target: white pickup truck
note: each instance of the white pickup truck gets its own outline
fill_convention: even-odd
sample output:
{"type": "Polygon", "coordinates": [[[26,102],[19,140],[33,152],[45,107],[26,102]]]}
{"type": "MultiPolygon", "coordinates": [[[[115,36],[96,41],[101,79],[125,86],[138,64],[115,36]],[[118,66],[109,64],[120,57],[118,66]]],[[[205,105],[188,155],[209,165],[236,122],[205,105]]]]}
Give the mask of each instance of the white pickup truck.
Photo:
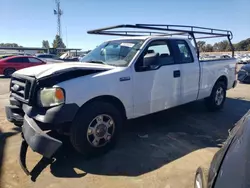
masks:
{"type": "Polygon", "coordinates": [[[52,157],[57,150],[61,146],[62,142],[46,134],[46,130],[55,130],[59,132],[68,134],[75,149],[87,157],[101,154],[109,149],[117,140],[124,121],[168,109],[180,105],[205,98],[206,104],[210,110],[217,110],[222,108],[226,98],[226,91],[236,86],[236,58],[204,61],[199,61],[196,51],[188,38],[178,38],[161,35],[154,36],[140,36],[111,40],[103,43],[93,50],[82,59],[83,62],[75,63],[50,64],[19,70],[12,75],[10,86],[10,105],[6,107],[6,113],[8,120],[22,127],[23,140],[21,150],[21,164],[26,173],[29,173],[25,164],[25,156],[28,145],[35,151],[48,158],[52,157]]]}

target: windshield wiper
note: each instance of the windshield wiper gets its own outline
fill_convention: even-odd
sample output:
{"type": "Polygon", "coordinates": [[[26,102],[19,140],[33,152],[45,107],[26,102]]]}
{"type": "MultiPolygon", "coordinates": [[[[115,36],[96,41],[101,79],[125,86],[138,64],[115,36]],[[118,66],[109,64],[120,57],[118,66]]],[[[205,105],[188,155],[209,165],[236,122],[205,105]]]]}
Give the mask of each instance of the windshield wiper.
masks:
{"type": "Polygon", "coordinates": [[[87,63],[91,63],[104,64],[106,65],[107,64],[102,61],[98,60],[89,60],[91,61],[86,61],[87,63]]]}

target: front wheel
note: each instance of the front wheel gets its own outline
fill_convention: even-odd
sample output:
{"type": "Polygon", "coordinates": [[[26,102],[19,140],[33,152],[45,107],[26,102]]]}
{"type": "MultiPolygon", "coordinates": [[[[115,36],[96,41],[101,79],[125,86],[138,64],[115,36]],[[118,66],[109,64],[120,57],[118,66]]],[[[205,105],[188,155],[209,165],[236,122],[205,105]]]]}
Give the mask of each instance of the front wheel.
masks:
{"type": "Polygon", "coordinates": [[[82,108],[77,115],[72,125],[70,134],[71,142],[75,149],[82,154],[85,158],[95,157],[105,153],[113,147],[117,140],[122,127],[122,117],[118,110],[111,104],[105,102],[97,101],[89,104],[82,108]]]}
{"type": "Polygon", "coordinates": [[[205,101],[207,108],[211,111],[215,111],[220,109],[223,108],[224,103],[226,98],[226,85],[222,82],[217,82],[214,87],[211,94],[208,98],[205,99],[205,101]]]}

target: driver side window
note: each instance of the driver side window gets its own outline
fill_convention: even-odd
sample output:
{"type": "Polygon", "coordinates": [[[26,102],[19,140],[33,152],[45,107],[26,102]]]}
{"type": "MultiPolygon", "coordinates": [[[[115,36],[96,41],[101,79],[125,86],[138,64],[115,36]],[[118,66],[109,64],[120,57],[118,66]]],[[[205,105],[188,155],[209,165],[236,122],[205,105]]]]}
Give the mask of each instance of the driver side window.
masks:
{"type": "Polygon", "coordinates": [[[143,53],[142,52],[141,56],[136,64],[135,68],[136,68],[137,71],[142,71],[142,67],[144,71],[149,70],[156,69],[156,67],[158,68],[161,66],[174,64],[174,60],[173,53],[172,55],[170,48],[169,50],[169,45],[167,41],[165,40],[158,40],[150,43],[143,53]],[[144,57],[149,54],[151,55],[155,55],[159,58],[156,58],[155,62],[153,62],[152,67],[154,68],[145,68],[143,64],[144,57]]]}
{"type": "Polygon", "coordinates": [[[150,53],[158,53],[159,55],[158,62],[156,62],[156,65],[166,65],[173,64],[174,62],[174,60],[172,56],[171,57],[172,53],[171,55],[167,42],[168,41],[155,41],[151,43],[150,44],[148,48],[147,53],[147,54],[150,53]]]}

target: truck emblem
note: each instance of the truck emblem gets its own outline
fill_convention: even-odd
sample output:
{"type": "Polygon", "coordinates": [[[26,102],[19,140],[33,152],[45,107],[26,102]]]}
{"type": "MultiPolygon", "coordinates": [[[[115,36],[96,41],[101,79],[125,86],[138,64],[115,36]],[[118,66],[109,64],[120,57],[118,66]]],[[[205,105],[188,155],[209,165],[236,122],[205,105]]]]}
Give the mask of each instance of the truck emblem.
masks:
{"type": "Polygon", "coordinates": [[[18,91],[20,88],[20,86],[15,84],[13,87],[14,92],[15,91],[18,91]]]}

